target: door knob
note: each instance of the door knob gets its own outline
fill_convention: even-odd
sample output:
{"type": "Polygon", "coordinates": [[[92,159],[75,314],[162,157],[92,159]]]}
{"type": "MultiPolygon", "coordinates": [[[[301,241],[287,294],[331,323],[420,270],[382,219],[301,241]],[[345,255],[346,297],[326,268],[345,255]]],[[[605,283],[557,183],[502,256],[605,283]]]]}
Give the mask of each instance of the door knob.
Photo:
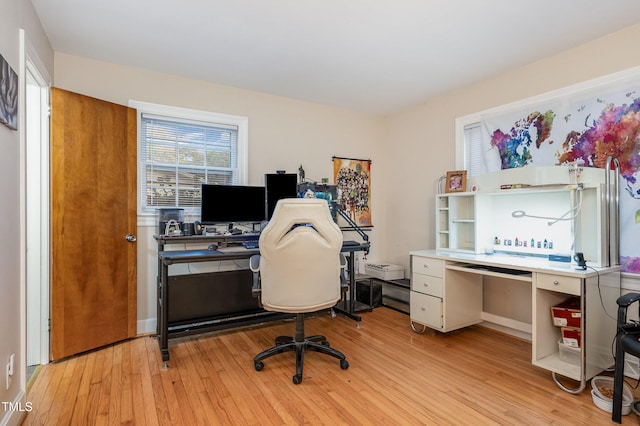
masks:
{"type": "Polygon", "coordinates": [[[137,239],[135,235],[131,234],[127,234],[125,237],[125,239],[129,242],[136,242],[137,239]]]}

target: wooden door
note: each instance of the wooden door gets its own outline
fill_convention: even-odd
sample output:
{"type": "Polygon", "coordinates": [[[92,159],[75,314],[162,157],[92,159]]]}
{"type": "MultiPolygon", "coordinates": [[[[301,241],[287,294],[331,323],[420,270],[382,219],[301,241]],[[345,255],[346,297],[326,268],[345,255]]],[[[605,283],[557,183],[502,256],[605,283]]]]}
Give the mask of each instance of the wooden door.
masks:
{"type": "Polygon", "coordinates": [[[52,92],[51,145],[51,356],[54,360],[96,348],[131,337],[136,334],[136,243],[127,240],[127,235],[136,235],[136,114],[134,109],[54,88],[52,92]]]}

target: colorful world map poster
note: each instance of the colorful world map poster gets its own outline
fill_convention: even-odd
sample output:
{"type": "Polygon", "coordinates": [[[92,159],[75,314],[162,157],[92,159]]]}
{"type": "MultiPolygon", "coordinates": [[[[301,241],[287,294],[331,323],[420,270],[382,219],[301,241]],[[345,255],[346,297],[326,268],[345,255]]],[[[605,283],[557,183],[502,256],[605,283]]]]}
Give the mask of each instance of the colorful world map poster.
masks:
{"type": "Polygon", "coordinates": [[[370,180],[371,174],[371,161],[345,158],[333,157],[334,181],[337,188],[338,201],[343,211],[360,227],[368,227],[372,226],[371,203],[371,184],[370,180]]]}
{"type": "Polygon", "coordinates": [[[489,171],[518,167],[576,164],[586,167],[604,168],[609,155],[617,158],[620,165],[620,262],[624,272],[640,273],[640,213],[640,82],[627,81],[626,84],[616,83],[616,87],[603,87],[596,91],[565,96],[547,103],[498,115],[483,117],[483,155],[489,171]]]}

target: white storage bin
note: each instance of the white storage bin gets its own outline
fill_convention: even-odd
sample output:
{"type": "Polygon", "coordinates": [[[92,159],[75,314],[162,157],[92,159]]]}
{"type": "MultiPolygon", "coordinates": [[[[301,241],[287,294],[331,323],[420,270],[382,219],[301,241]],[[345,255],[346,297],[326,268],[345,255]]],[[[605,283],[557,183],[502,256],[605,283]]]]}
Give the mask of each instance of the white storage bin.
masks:
{"type": "Polygon", "coordinates": [[[570,363],[570,364],[580,366],[581,362],[581,348],[577,347],[574,347],[564,344],[562,338],[558,342],[559,352],[559,356],[560,360],[570,363]]]}

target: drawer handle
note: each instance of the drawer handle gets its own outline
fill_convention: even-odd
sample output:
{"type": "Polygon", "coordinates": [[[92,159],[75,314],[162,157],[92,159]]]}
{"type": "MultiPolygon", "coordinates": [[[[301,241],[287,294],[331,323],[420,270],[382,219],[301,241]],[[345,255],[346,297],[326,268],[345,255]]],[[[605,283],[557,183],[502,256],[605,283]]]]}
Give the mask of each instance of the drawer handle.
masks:
{"type": "Polygon", "coordinates": [[[421,308],[422,311],[426,311],[426,309],[424,306],[422,307],[421,308]]]}
{"type": "Polygon", "coordinates": [[[424,264],[424,268],[428,268],[430,266],[428,264],[424,264]]]}
{"type": "Polygon", "coordinates": [[[428,283],[423,283],[424,288],[425,287],[428,287],[429,286],[428,283]]]}
{"type": "Polygon", "coordinates": [[[558,285],[559,283],[559,281],[558,280],[554,280],[553,283],[554,285],[558,285]]]}

